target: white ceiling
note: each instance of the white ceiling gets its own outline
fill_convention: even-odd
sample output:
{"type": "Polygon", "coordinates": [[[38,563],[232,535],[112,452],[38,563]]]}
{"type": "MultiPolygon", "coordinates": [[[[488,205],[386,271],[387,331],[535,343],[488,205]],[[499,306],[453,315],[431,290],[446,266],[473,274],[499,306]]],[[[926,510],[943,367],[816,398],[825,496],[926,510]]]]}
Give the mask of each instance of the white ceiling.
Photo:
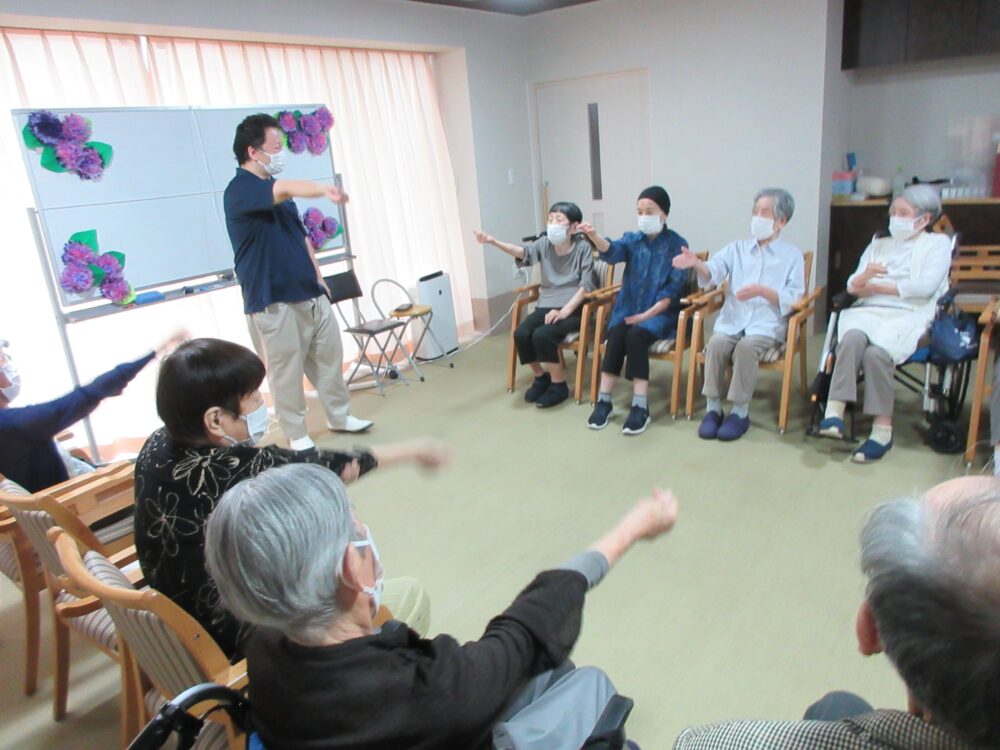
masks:
{"type": "Polygon", "coordinates": [[[539,13],[550,10],[597,1],[595,0],[409,0],[413,2],[420,2],[440,5],[444,5],[523,16],[539,13]]]}

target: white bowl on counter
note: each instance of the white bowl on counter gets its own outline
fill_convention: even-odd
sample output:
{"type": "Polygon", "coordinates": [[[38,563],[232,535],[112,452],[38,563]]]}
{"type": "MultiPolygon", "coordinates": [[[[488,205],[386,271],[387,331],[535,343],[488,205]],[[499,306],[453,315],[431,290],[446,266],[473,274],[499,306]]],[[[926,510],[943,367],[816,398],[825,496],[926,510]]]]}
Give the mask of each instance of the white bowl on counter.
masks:
{"type": "Polygon", "coordinates": [[[890,179],[872,175],[866,175],[857,178],[857,190],[871,197],[882,197],[890,195],[892,191],[892,183],[890,179]]]}

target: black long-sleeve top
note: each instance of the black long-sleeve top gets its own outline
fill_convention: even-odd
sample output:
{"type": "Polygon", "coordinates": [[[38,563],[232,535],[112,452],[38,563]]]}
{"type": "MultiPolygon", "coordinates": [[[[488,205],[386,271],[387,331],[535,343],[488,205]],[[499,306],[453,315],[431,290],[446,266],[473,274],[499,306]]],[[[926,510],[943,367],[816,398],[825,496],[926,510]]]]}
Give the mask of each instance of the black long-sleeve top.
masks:
{"type": "Polygon", "coordinates": [[[375,634],[331,646],[310,647],[295,643],[276,631],[251,628],[246,644],[249,683],[255,726],[268,750],[479,750],[491,747],[491,730],[509,704],[531,678],[562,663],[567,658],[579,634],[588,579],[581,572],[560,569],[541,572],[502,614],[492,620],[479,640],[460,645],[448,634],[425,640],[400,623],[392,623],[375,634]]]}
{"type": "Polygon", "coordinates": [[[338,474],[354,459],[358,458],[362,475],[378,464],[370,452],[343,452],[320,450],[306,454],[277,447],[191,445],[174,443],[162,427],[152,434],[140,451],[135,468],[135,542],[141,568],[149,585],[174,600],[209,632],[229,657],[238,656],[241,624],[219,605],[218,592],[206,569],[204,554],[205,532],[209,516],[224,493],[232,486],[275,466],[299,462],[319,463],[338,474]]]}
{"type": "Polygon", "coordinates": [[[155,354],[151,353],[132,362],[123,363],[92,381],[53,401],[22,407],[0,409],[0,472],[31,492],[37,492],[66,480],[69,474],[54,442],[55,436],[91,413],[104,398],[120,394],[128,383],[154,358],[155,354]]]}

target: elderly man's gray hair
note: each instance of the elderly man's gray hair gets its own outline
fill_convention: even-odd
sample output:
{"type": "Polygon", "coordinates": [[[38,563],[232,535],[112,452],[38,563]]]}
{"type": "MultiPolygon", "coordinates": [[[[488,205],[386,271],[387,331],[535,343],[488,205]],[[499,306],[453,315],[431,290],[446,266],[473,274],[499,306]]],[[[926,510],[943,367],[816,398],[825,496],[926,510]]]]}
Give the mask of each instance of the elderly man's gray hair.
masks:
{"type": "Polygon", "coordinates": [[[764,188],[757,193],[754,199],[754,206],[762,198],[772,198],[775,216],[776,220],[790,221],[794,212],[795,204],[793,197],[788,191],[781,188],[764,188]]]}
{"type": "Polygon", "coordinates": [[[935,722],[976,747],[1000,747],[1000,508],[1000,480],[989,489],[968,492],[943,504],[920,500],[898,500],[875,508],[862,531],[862,567],[868,579],[867,600],[877,625],[882,646],[914,697],[930,712],[935,722]]]}
{"type": "Polygon", "coordinates": [[[350,540],[355,537],[355,523],[347,493],[339,477],[327,468],[313,464],[294,464],[273,468],[233,486],[221,497],[208,522],[205,551],[207,568],[218,589],[224,606],[240,621],[276,629],[302,642],[313,643],[321,639],[329,623],[339,615],[337,592],[344,554],[350,540]]]}
{"type": "Polygon", "coordinates": [[[900,197],[914,209],[918,216],[927,213],[931,214],[930,224],[935,223],[942,213],[942,204],[939,192],[928,185],[922,184],[916,184],[908,187],[903,190],[900,197]]]}

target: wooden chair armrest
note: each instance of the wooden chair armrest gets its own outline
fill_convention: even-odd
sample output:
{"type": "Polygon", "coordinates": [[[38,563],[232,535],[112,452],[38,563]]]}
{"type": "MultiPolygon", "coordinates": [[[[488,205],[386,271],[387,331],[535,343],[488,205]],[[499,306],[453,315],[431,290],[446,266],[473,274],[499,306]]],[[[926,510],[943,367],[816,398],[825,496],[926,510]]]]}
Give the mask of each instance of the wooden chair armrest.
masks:
{"type": "Polygon", "coordinates": [[[686,298],[682,298],[681,302],[691,305],[704,305],[714,302],[719,303],[724,301],[725,287],[715,287],[695,293],[686,298]]]}
{"type": "Polygon", "coordinates": [[[64,442],[74,437],[74,432],[66,430],[56,435],[55,440],[58,442],[64,442]]]}
{"type": "Polygon", "coordinates": [[[800,312],[814,304],[816,300],[824,291],[826,287],[818,286],[810,293],[802,297],[792,305],[792,310],[795,312],[800,312]]]}
{"type": "Polygon", "coordinates": [[[103,606],[99,598],[95,596],[87,596],[72,602],[54,605],[56,610],[62,617],[75,618],[84,616],[100,610],[103,606]]]}
{"type": "Polygon", "coordinates": [[[112,555],[108,558],[110,562],[120,568],[129,565],[137,560],[137,551],[135,545],[133,544],[112,555]]]}
{"type": "Polygon", "coordinates": [[[985,326],[993,323],[998,311],[998,298],[994,297],[982,312],[978,321],[979,325],[985,326]]]}
{"type": "Polygon", "coordinates": [[[540,283],[534,283],[513,289],[514,296],[526,295],[527,298],[532,298],[537,299],[538,293],[540,289],[540,283]]]}
{"type": "Polygon", "coordinates": [[[246,659],[242,659],[213,677],[212,681],[238,691],[244,690],[248,684],[246,659]]]}
{"type": "Polygon", "coordinates": [[[614,299],[621,288],[621,284],[616,284],[599,289],[591,293],[593,296],[591,301],[600,302],[605,302],[614,299]]]}
{"type": "Polygon", "coordinates": [[[91,485],[104,481],[113,476],[117,478],[118,473],[124,469],[133,470],[133,464],[128,461],[121,461],[99,467],[93,472],[79,475],[48,489],[46,493],[51,495],[57,499],[62,500],[91,489],[91,485]]]}

